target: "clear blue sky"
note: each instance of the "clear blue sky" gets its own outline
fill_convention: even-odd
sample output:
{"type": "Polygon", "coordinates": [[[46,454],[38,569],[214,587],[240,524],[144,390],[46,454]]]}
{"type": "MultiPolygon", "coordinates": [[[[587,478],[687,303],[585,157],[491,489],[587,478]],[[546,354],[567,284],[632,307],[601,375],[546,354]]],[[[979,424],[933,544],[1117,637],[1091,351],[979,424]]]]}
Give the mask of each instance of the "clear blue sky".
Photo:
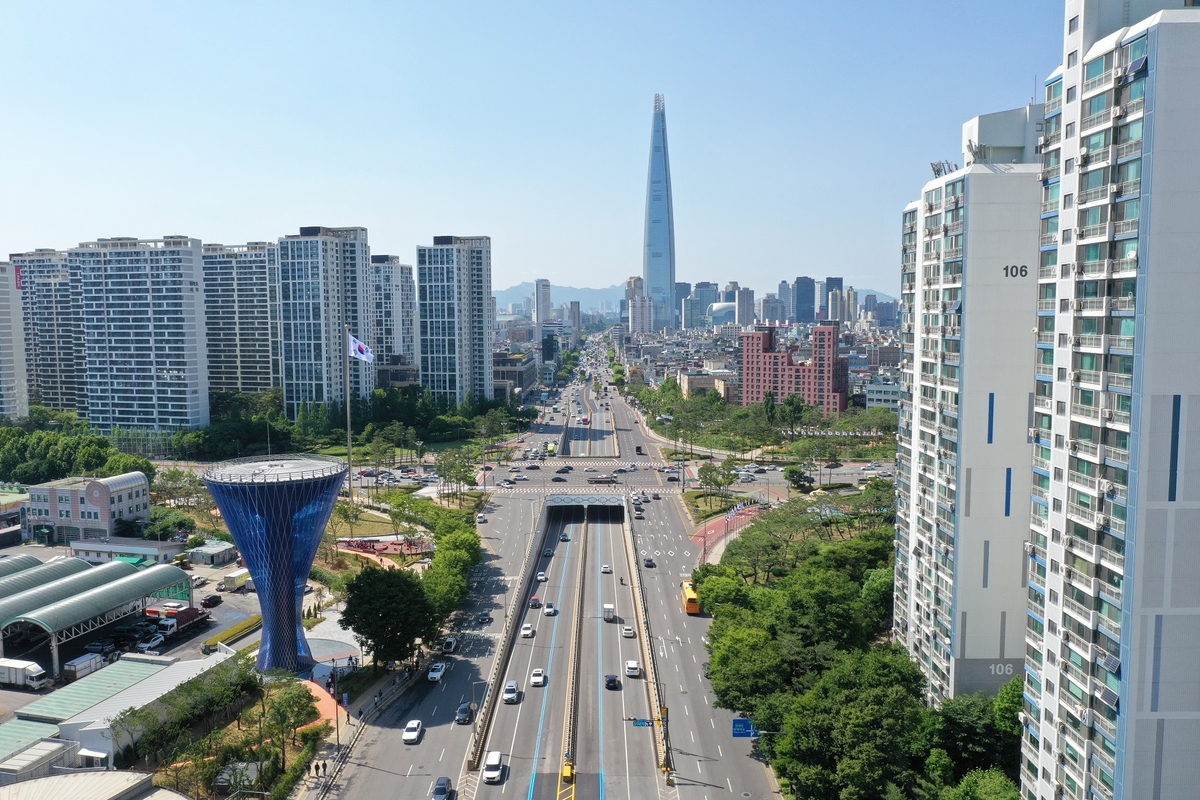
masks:
{"type": "Polygon", "coordinates": [[[1061,57],[1062,2],[892,2],[412,2],[405,2],[5,3],[0,9],[5,77],[0,96],[0,255],[41,247],[66,247],[99,237],[185,234],[225,244],[278,238],[304,225],[366,225],[373,252],[413,257],[415,246],[441,234],[493,236],[493,287],[544,277],[558,284],[600,287],[640,273],[644,200],[653,93],[666,94],[674,200],[678,281],[739,281],[763,294],[794,275],[842,275],[855,287],[897,292],[900,210],[930,176],[930,161],[960,161],[960,124],[971,116],[1024,105],[1061,57]]]}

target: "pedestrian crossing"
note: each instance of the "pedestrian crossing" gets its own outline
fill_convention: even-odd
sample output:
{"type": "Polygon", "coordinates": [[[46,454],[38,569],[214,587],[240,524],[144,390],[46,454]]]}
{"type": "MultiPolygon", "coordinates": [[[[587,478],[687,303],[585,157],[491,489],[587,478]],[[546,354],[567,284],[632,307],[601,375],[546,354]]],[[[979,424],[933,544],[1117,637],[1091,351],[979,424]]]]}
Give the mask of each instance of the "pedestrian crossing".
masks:
{"type": "Polygon", "coordinates": [[[611,495],[616,490],[635,488],[644,493],[677,494],[681,492],[680,487],[670,484],[663,486],[651,483],[631,483],[624,482],[616,484],[554,484],[547,486],[534,485],[528,486],[518,484],[512,488],[498,487],[495,491],[499,493],[512,494],[564,494],[591,493],[611,495]]]}

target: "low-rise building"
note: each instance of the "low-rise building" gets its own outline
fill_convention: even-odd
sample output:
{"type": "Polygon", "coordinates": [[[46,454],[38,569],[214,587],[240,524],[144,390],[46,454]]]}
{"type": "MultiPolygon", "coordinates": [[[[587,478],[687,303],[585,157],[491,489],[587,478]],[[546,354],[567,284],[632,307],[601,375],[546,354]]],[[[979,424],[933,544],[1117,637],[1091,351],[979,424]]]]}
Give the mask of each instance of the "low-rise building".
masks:
{"type": "Polygon", "coordinates": [[[233,562],[238,558],[238,551],[233,543],[213,539],[207,541],[204,545],[192,548],[187,551],[189,559],[195,564],[202,564],[212,566],[219,566],[233,562]]]}
{"type": "Polygon", "coordinates": [[[508,381],[511,385],[511,393],[519,397],[538,384],[538,378],[537,359],[532,352],[518,352],[514,353],[501,351],[493,354],[493,377],[495,382],[508,381]]]}
{"type": "Polygon", "coordinates": [[[47,543],[58,543],[88,539],[104,539],[117,533],[125,520],[144,526],[150,522],[150,496],[148,478],[139,471],[106,478],[72,477],[28,487],[29,499],[23,503],[23,536],[47,543]]]}
{"type": "Polygon", "coordinates": [[[114,536],[106,538],[88,538],[70,542],[72,555],[94,564],[102,564],[118,559],[140,559],[157,564],[171,563],[175,557],[183,553],[186,547],[185,543],[177,541],[160,541],[139,538],[114,536]]]}
{"type": "Polygon", "coordinates": [[[899,384],[871,382],[865,385],[866,409],[881,407],[898,412],[903,394],[902,388],[899,384]]]}

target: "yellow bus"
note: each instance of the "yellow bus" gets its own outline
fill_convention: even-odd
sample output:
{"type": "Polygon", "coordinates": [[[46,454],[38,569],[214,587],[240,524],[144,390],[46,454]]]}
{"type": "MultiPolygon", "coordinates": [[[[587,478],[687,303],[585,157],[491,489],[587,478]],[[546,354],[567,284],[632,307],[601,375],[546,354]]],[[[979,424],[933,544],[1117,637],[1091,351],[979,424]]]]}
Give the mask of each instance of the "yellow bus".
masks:
{"type": "Polygon", "coordinates": [[[699,615],[701,612],[700,602],[691,581],[684,581],[681,583],[683,608],[688,615],[699,615]]]}

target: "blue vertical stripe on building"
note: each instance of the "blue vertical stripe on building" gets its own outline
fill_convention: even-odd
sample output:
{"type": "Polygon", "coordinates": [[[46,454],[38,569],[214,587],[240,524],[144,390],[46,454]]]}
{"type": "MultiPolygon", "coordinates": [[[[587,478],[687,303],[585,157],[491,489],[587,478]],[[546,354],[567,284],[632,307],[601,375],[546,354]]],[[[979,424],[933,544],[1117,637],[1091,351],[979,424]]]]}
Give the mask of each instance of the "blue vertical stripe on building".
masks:
{"type": "Polygon", "coordinates": [[[1168,491],[1168,500],[1172,502],[1176,501],[1178,472],[1181,405],[1181,395],[1173,395],[1172,407],[1170,463],[1168,491]]]}
{"type": "Polygon", "coordinates": [[[1011,499],[1012,477],[1012,467],[1006,469],[1005,505],[1005,517],[1011,516],[1011,499]]]}
{"type": "Polygon", "coordinates": [[[994,437],[994,422],[995,400],[995,393],[989,393],[988,416],[987,443],[992,445],[994,437]]]}

